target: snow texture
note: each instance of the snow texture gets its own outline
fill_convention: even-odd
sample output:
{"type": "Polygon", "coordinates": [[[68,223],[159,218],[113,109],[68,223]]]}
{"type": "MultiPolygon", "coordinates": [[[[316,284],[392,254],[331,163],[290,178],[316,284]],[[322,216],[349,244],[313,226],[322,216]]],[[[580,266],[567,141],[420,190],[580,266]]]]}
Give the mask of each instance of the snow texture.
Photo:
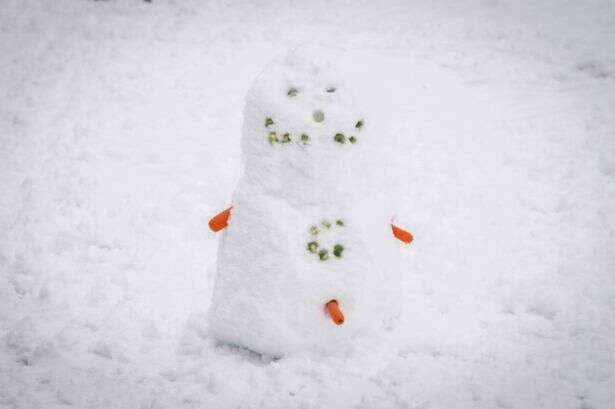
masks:
{"type": "Polygon", "coordinates": [[[374,141],[369,122],[354,107],[351,91],[336,74],[326,49],[300,47],[271,62],[256,80],[247,96],[242,140],[244,171],[233,198],[232,216],[222,242],[210,315],[211,331],[220,340],[274,356],[305,350],[321,353],[346,353],[361,335],[383,334],[388,320],[399,315],[400,275],[395,275],[391,268],[400,257],[400,244],[395,242],[387,216],[382,217],[374,198],[391,199],[381,188],[377,196],[369,186],[369,173],[380,168],[378,162],[368,158],[375,152],[370,143],[380,144],[387,136],[380,134],[374,141]],[[338,302],[345,316],[345,324],[337,328],[325,313],[325,305],[332,300],[338,302]]]}
{"type": "MultiPolygon", "coordinates": [[[[410,1],[212,2],[165,0],[51,1],[3,0],[0,9],[0,408],[358,408],[613,409],[615,400],[615,106],[615,9],[612,1],[410,1]],[[339,90],[353,95],[365,118],[365,138],[346,148],[371,150],[363,159],[367,204],[376,226],[392,214],[416,236],[411,246],[394,249],[388,270],[402,272],[398,314],[387,318],[385,331],[357,335],[342,353],[301,349],[276,359],[217,341],[206,319],[213,292],[220,235],[208,231],[207,219],[230,204],[242,170],[241,137],[245,94],[269,60],[305,43],[334,49],[332,62],[344,81],[339,90]]],[[[262,149],[302,148],[267,144],[262,149]]]]}

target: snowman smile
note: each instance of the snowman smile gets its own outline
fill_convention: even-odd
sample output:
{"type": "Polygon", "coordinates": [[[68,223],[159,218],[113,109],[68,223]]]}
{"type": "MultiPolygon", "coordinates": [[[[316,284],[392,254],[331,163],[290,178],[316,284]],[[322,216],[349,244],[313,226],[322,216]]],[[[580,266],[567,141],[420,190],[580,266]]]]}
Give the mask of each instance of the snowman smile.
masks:
{"type": "MultiPolygon", "coordinates": [[[[291,134],[290,132],[280,131],[278,126],[272,117],[266,117],[264,123],[264,127],[269,130],[267,137],[270,145],[281,144],[288,144],[292,142],[297,142],[307,146],[310,142],[310,137],[308,133],[304,132],[297,134],[291,134]]],[[[352,144],[356,143],[358,139],[355,135],[359,133],[363,127],[364,123],[364,119],[359,119],[348,137],[343,131],[332,132],[332,140],[339,144],[344,144],[348,142],[352,144]]],[[[315,122],[319,123],[324,121],[324,114],[322,110],[316,110],[311,114],[315,122]]]]}

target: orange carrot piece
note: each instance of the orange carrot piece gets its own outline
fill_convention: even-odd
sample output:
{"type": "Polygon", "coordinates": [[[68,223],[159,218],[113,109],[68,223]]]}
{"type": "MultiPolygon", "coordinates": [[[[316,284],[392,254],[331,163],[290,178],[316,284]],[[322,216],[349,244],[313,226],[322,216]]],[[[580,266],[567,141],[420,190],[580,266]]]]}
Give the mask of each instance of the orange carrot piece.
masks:
{"type": "Polygon", "coordinates": [[[401,241],[408,244],[412,242],[413,240],[413,235],[409,232],[395,225],[391,224],[392,231],[394,236],[401,241]]]}
{"type": "Polygon", "coordinates": [[[228,225],[228,221],[230,217],[230,213],[232,208],[232,205],[231,207],[217,214],[217,215],[210,219],[209,224],[210,229],[214,232],[224,229],[228,225]]]}
{"type": "Polygon", "coordinates": [[[325,308],[326,310],[329,314],[333,322],[337,325],[342,325],[344,322],[344,316],[340,309],[337,301],[335,300],[330,300],[330,301],[326,303],[325,308]]]}

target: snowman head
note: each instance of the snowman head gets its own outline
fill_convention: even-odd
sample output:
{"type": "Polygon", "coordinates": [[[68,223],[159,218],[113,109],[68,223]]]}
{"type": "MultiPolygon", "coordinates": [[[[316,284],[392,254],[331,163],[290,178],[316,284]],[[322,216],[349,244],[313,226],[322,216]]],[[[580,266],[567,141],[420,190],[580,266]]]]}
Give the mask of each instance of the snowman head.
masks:
{"type": "Polygon", "coordinates": [[[257,78],[248,94],[244,117],[243,150],[247,158],[252,158],[257,161],[273,162],[288,161],[295,163],[315,158],[324,159],[330,156],[334,160],[361,145],[365,123],[363,117],[355,107],[351,92],[333,66],[334,57],[330,57],[330,51],[309,47],[303,47],[293,50],[272,61],[257,78]]]}

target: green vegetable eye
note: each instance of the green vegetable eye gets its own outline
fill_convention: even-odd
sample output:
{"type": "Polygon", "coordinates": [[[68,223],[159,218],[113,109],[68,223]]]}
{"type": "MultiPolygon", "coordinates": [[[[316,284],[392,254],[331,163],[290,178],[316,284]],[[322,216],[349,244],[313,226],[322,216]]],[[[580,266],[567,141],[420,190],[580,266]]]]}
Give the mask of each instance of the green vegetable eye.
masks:
{"type": "Polygon", "coordinates": [[[269,117],[267,117],[265,121],[265,126],[268,127],[269,127],[269,126],[274,124],[273,120],[269,117]]]}
{"type": "Polygon", "coordinates": [[[344,144],[346,139],[344,135],[345,134],[340,133],[336,133],[334,137],[334,140],[339,143],[342,144],[344,144]]]}
{"type": "Polygon", "coordinates": [[[283,133],[282,139],[282,143],[287,143],[291,142],[291,139],[289,133],[285,133],[284,135],[283,133]]]}
{"type": "Polygon", "coordinates": [[[301,140],[305,145],[309,140],[309,136],[306,134],[302,134],[301,136],[301,140]]]}
{"type": "Polygon", "coordinates": [[[293,97],[297,95],[299,89],[292,87],[288,89],[287,95],[293,97]]]}
{"type": "Polygon", "coordinates": [[[338,219],[337,221],[336,219],[336,224],[339,226],[344,226],[344,222],[343,221],[338,219]]]}
{"type": "Polygon", "coordinates": [[[357,129],[361,129],[363,127],[364,123],[364,121],[363,120],[359,120],[356,124],[355,126],[357,129]]]}
{"type": "Polygon", "coordinates": [[[326,87],[326,92],[329,93],[333,93],[337,90],[336,89],[335,87],[328,87],[327,89],[326,87]]]}
{"type": "Polygon", "coordinates": [[[329,250],[323,249],[318,252],[319,258],[322,261],[327,260],[329,258],[328,251],[329,250]]]}
{"type": "Polygon", "coordinates": [[[331,227],[331,223],[325,220],[321,222],[322,226],[326,228],[327,229],[329,229],[331,227]]]}
{"type": "Polygon", "coordinates": [[[356,144],[356,138],[354,136],[350,136],[349,139],[350,142],[354,144],[355,142],[356,144]]]}
{"type": "Polygon", "coordinates": [[[342,255],[343,250],[344,252],[344,247],[340,244],[336,244],[334,247],[333,254],[336,256],[334,257],[340,258],[342,255]]]}
{"type": "Polygon", "coordinates": [[[314,241],[310,242],[309,242],[307,246],[308,251],[312,253],[316,253],[316,252],[318,248],[318,243],[314,241]]]}
{"type": "Polygon", "coordinates": [[[311,235],[317,235],[319,231],[317,226],[314,225],[310,227],[309,231],[311,235]]]}

